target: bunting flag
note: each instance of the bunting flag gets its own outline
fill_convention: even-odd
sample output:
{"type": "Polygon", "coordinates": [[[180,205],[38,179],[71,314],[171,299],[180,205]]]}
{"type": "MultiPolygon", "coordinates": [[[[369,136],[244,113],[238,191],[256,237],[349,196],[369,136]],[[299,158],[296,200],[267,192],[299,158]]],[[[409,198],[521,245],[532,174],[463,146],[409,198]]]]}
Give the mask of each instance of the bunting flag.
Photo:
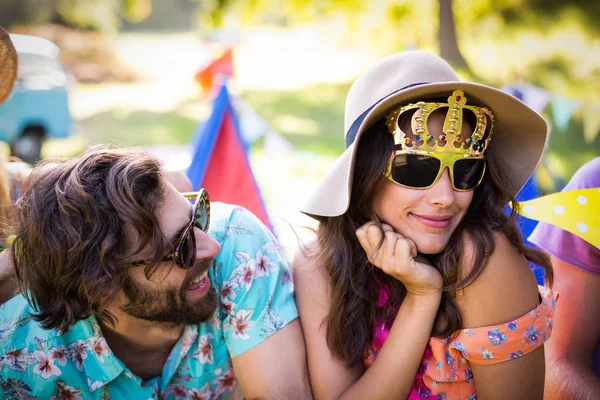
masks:
{"type": "Polygon", "coordinates": [[[269,159],[274,160],[284,160],[293,150],[293,145],[279,134],[274,131],[270,131],[266,134],[263,146],[263,152],[265,156],[269,159]]]}
{"type": "Polygon", "coordinates": [[[247,157],[247,149],[240,132],[238,123],[226,85],[222,85],[213,103],[213,111],[202,130],[194,135],[194,146],[195,150],[187,174],[192,183],[194,190],[204,187],[208,190],[211,201],[220,201],[243,206],[252,212],[268,227],[273,230],[247,157]]]}
{"type": "Polygon", "coordinates": [[[240,97],[235,97],[233,104],[238,114],[241,132],[243,138],[246,143],[250,144],[262,137],[271,129],[269,125],[254,109],[254,108],[247,103],[240,97]]]}
{"type": "Polygon", "coordinates": [[[223,54],[211,61],[197,72],[195,76],[196,81],[198,82],[205,93],[208,93],[215,85],[217,76],[222,75],[228,78],[233,77],[233,53],[232,48],[226,48],[223,52],[223,54]]]}
{"type": "Polygon", "coordinates": [[[541,113],[546,107],[551,100],[551,96],[550,92],[536,86],[525,83],[521,83],[516,85],[507,85],[502,88],[502,90],[516,97],[535,111],[541,113]]]}
{"type": "Polygon", "coordinates": [[[584,134],[584,138],[587,143],[593,143],[597,137],[600,132],[600,106],[596,107],[590,107],[585,109],[583,114],[584,134]]]}
{"type": "MultiPolygon", "coordinates": [[[[540,193],[535,181],[535,173],[529,179],[524,186],[519,192],[515,199],[521,203],[539,197],[540,193]]],[[[536,227],[538,222],[531,219],[525,218],[520,215],[517,215],[516,222],[526,243],[531,244],[527,239],[536,227]]],[[[539,285],[544,285],[545,279],[545,270],[537,264],[529,263],[533,273],[539,285]]],[[[511,209],[508,205],[504,210],[508,215],[511,209]]]]}
{"type": "Polygon", "coordinates": [[[584,138],[587,143],[593,143],[600,134],[600,103],[591,103],[565,97],[550,92],[542,88],[529,84],[521,82],[516,84],[505,85],[502,90],[516,97],[538,113],[542,112],[550,102],[552,105],[553,122],[559,131],[565,132],[571,119],[576,111],[582,109],[584,132],[584,138]]]}
{"type": "MultiPolygon", "coordinates": [[[[539,191],[535,182],[535,175],[532,175],[521,190],[519,192],[516,197],[516,200],[521,203],[539,197],[539,191]]],[[[529,219],[517,217],[517,222],[520,228],[524,238],[526,238],[532,233],[538,223],[529,219]]],[[[508,213],[510,210],[509,206],[504,211],[508,213]]]]}
{"type": "Polygon", "coordinates": [[[567,98],[561,96],[553,95],[551,101],[553,118],[555,125],[560,131],[565,132],[572,117],[575,112],[579,106],[579,102],[575,100],[567,98]]]}
{"type": "Polygon", "coordinates": [[[520,214],[527,218],[551,224],[578,236],[594,246],[600,249],[600,188],[590,188],[556,193],[527,201],[521,203],[521,210],[517,210],[520,214]]]}

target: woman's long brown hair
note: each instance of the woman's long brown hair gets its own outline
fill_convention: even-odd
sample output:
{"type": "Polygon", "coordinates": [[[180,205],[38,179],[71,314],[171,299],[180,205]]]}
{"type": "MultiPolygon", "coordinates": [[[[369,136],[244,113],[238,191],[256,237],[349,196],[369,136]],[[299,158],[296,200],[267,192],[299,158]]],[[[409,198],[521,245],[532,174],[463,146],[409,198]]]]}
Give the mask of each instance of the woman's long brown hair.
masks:
{"type": "MultiPolygon", "coordinates": [[[[376,303],[381,285],[386,284],[390,289],[385,315],[391,319],[403,300],[406,292],[401,282],[386,275],[370,264],[355,235],[355,230],[370,220],[380,222],[372,207],[373,200],[386,179],[383,174],[394,148],[393,137],[388,132],[383,120],[379,120],[363,134],[358,146],[353,176],[349,209],[343,215],[336,217],[319,217],[318,248],[312,255],[312,259],[325,269],[331,285],[331,305],[328,316],[325,321],[328,346],[335,356],[352,366],[362,359],[363,351],[372,338],[373,325],[376,317],[376,303]]],[[[444,291],[432,336],[445,338],[462,327],[461,316],[454,297],[456,290],[467,286],[477,278],[486,266],[488,256],[493,253],[495,246],[494,233],[501,233],[529,261],[545,268],[547,282],[551,285],[553,276],[550,260],[545,254],[524,244],[513,213],[506,215],[502,209],[511,200],[515,208],[520,206],[508,190],[509,177],[502,171],[498,161],[499,157],[491,145],[487,152],[487,170],[482,182],[476,190],[466,215],[453,233],[447,246],[442,253],[428,257],[441,273],[444,280],[444,291]],[[466,236],[474,242],[475,254],[472,271],[462,280],[457,269],[466,236]]]]}

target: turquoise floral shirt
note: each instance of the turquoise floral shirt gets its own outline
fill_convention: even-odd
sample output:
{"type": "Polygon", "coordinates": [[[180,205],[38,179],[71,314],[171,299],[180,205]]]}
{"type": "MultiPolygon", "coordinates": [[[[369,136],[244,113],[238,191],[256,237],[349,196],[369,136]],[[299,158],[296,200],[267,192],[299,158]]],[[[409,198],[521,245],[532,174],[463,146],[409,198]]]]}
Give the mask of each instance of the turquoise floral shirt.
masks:
{"type": "Polygon", "coordinates": [[[162,375],[149,381],[143,381],[132,373],[110,350],[94,317],[80,321],[65,332],[44,329],[29,316],[31,308],[23,296],[19,295],[0,307],[0,394],[2,399],[187,399],[224,399],[243,398],[232,369],[232,359],[259,344],[297,317],[290,269],[275,239],[257,218],[243,208],[214,202],[211,206],[211,226],[209,234],[221,244],[222,248],[209,272],[210,279],[218,294],[219,306],[210,321],[198,325],[187,326],[163,368],[162,375]]]}

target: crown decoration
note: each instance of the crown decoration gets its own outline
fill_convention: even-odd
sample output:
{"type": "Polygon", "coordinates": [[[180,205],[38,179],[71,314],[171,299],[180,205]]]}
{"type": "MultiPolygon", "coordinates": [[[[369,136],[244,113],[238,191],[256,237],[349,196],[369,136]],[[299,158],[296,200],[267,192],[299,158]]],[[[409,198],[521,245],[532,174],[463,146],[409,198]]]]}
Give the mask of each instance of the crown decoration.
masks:
{"type": "Polygon", "coordinates": [[[415,150],[427,152],[459,153],[460,154],[482,156],[487,147],[492,135],[494,119],[493,113],[488,108],[466,105],[467,100],[462,90],[455,90],[448,99],[448,103],[432,102],[426,102],[422,101],[402,106],[391,111],[386,117],[386,125],[390,133],[394,135],[395,144],[401,147],[401,150],[415,150]],[[441,134],[437,138],[428,131],[428,118],[434,111],[441,108],[448,108],[441,134]],[[474,114],[476,121],[475,129],[468,138],[462,135],[463,110],[468,110],[474,114]],[[416,109],[410,122],[414,140],[402,130],[398,123],[400,117],[403,113],[416,109]]]}

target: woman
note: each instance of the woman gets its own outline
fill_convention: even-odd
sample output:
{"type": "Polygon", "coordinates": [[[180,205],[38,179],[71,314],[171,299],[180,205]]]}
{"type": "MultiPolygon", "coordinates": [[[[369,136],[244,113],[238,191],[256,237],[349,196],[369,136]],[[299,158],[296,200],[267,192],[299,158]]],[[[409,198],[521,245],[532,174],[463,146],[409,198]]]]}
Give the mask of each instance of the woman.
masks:
{"type": "Polygon", "coordinates": [[[408,52],[392,55],[375,63],[356,80],[348,94],[345,117],[347,150],[318,185],[302,211],[320,221],[316,241],[295,258],[296,296],[307,346],[312,387],[316,399],[352,398],[435,399],[541,399],[544,385],[544,362],[543,343],[550,335],[554,299],[550,290],[539,290],[527,260],[543,266],[551,283],[552,271],[548,258],[538,251],[525,247],[515,222],[501,211],[515,195],[533,172],[542,152],[547,128],[543,119],[521,102],[493,88],[460,81],[449,65],[437,57],[423,52],[408,52]]]}

